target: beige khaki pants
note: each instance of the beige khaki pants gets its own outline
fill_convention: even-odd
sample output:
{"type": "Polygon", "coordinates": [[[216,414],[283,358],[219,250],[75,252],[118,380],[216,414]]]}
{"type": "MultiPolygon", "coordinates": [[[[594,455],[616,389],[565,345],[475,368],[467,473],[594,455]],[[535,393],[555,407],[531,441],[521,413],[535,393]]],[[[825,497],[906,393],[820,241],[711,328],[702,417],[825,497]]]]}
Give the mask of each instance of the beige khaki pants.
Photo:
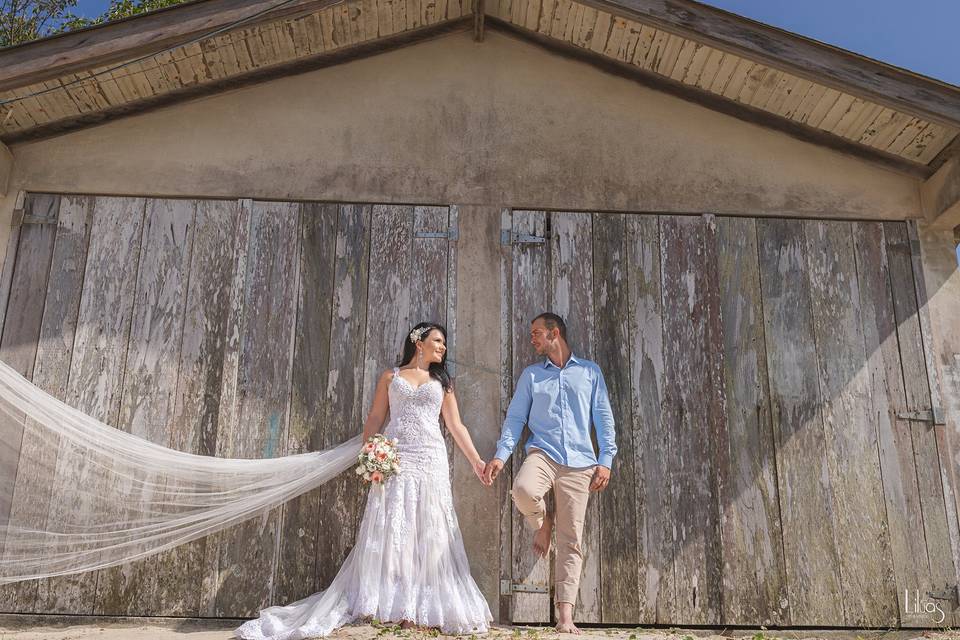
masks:
{"type": "Polygon", "coordinates": [[[576,604],[583,559],[581,544],[586,510],[589,497],[589,487],[595,467],[575,468],[558,464],[542,451],[532,448],[514,480],[511,492],[515,504],[524,517],[528,527],[534,531],[541,528],[546,511],[545,496],[552,488],[555,494],[556,512],[554,522],[557,544],[555,565],[556,587],[555,601],[576,604]]]}

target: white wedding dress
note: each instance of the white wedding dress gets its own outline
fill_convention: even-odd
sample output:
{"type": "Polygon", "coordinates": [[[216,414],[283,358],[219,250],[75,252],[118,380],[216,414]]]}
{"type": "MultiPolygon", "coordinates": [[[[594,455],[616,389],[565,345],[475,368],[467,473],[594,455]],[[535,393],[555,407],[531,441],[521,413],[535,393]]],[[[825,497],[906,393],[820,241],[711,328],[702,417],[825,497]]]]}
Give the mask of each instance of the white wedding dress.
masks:
{"type": "Polygon", "coordinates": [[[383,435],[396,439],[401,471],[380,486],[371,487],[355,545],[327,589],[290,604],[263,609],[258,619],[250,620],[235,630],[236,637],[248,640],[300,640],[327,635],[345,624],[371,617],[386,622],[412,621],[419,625],[440,628],[444,634],[485,633],[492,618],[487,602],[472,578],[452,500],[447,454],[438,418],[445,391],[435,378],[417,388],[395,371],[388,389],[390,415],[383,435]]]}

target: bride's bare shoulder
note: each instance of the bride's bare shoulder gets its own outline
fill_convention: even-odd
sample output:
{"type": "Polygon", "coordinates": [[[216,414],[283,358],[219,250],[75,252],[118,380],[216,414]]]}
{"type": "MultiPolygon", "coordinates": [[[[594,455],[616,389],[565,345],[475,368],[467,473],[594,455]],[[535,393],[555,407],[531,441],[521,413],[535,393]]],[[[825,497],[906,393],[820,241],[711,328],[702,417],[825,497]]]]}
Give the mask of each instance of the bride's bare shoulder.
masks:
{"type": "Polygon", "coordinates": [[[390,384],[393,380],[394,376],[398,375],[399,367],[391,367],[388,369],[384,369],[380,374],[380,380],[377,382],[381,382],[385,384],[390,384]]]}

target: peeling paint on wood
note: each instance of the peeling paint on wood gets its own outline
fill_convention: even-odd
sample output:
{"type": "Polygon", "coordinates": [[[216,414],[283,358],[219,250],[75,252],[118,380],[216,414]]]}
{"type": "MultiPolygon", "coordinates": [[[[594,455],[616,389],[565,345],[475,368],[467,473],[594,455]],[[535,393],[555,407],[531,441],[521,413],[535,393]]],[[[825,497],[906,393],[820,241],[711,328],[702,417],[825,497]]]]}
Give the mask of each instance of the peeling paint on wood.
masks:
{"type": "MultiPolygon", "coordinates": [[[[547,308],[549,291],[549,249],[545,243],[519,244],[511,245],[512,278],[513,284],[511,303],[510,333],[512,358],[509,392],[504,401],[508,405],[516,386],[517,380],[525,367],[538,359],[529,341],[529,327],[534,317],[547,308]]],[[[541,558],[532,550],[533,534],[511,500],[506,506],[512,514],[512,582],[552,589],[551,557],[541,558]]],[[[514,593],[512,599],[512,621],[517,622],[549,622],[553,613],[550,593],[514,593]]],[[[544,238],[547,230],[547,214],[542,211],[513,211],[511,232],[544,238]]],[[[510,459],[512,467],[506,466],[503,473],[515,477],[525,458],[524,447],[530,431],[526,428],[510,459]]]]}
{"type": "Polygon", "coordinates": [[[729,453],[727,463],[720,470],[721,525],[723,552],[723,622],[727,624],[787,625],[790,619],[785,573],[777,480],[776,454],[771,420],[757,244],[756,220],[747,218],[723,218],[717,220],[717,253],[723,333],[723,371],[728,442],[723,444],[729,453]]]}

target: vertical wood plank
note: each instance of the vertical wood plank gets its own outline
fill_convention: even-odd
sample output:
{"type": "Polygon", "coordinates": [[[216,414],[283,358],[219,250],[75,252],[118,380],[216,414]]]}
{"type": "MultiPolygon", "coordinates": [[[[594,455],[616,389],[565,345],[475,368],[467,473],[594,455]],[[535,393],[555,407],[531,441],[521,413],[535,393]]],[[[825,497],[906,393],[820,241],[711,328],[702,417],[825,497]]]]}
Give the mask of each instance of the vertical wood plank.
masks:
{"type": "MultiPolygon", "coordinates": [[[[219,406],[222,389],[223,364],[231,297],[231,283],[234,271],[234,250],[238,235],[238,224],[247,218],[238,214],[237,201],[195,201],[195,218],[181,341],[177,362],[178,373],[173,412],[168,424],[168,440],[170,448],[202,455],[215,455],[219,406]]],[[[200,616],[204,610],[202,605],[207,544],[215,550],[216,537],[203,538],[160,554],[157,558],[155,599],[148,610],[156,614],[174,616],[200,616]]]]}
{"type": "Polygon", "coordinates": [[[955,328],[957,294],[958,268],[956,253],[956,240],[949,231],[931,229],[926,225],[919,225],[912,221],[907,221],[908,236],[910,240],[914,279],[927,368],[933,407],[942,402],[943,424],[933,426],[936,437],[950,544],[954,565],[957,570],[956,581],[960,583],[960,447],[958,443],[960,422],[958,410],[960,401],[960,350],[957,346],[955,328]]]}
{"type": "MultiPolygon", "coordinates": [[[[443,304],[444,324],[448,332],[447,349],[447,368],[456,388],[457,369],[456,362],[458,355],[457,325],[458,261],[458,249],[459,207],[454,205],[444,208],[448,238],[441,241],[447,267],[445,273],[437,276],[446,280],[443,304]]],[[[454,456],[456,446],[451,434],[446,430],[444,434],[450,465],[450,476],[454,500],[458,500],[457,465],[454,456]]],[[[461,456],[460,464],[468,462],[461,456]]],[[[480,441],[475,441],[475,446],[479,446],[480,441]]]]}
{"type": "MultiPolygon", "coordinates": [[[[128,343],[141,241],[145,202],[143,198],[97,197],[92,225],[66,400],[67,404],[107,424],[116,425],[120,408],[122,376],[128,343]]],[[[108,481],[103,472],[86,464],[76,446],[62,442],[59,450],[49,519],[70,524],[82,518],[82,514],[93,506],[90,502],[97,493],[82,488],[108,481]]],[[[93,613],[95,605],[97,571],[52,578],[41,584],[39,608],[47,612],[70,613],[93,613]]]]}
{"type": "MultiPolygon", "coordinates": [[[[423,286],[431,286],[425,281],[433,277],[418,272],[412,261],[413,250],[414,206],[374,205],[372,209],[369,267],[366,322],[364,345],[364,370],[362,384],[362,400],[360,417],[355,428],[361,428],[372,403],[376,384],[382,372],[394,366],[402,355],[403,342],[413,324],[420,321],[411,311],[413,291],[423,286]]],[[[357,492],[357,503],[351,514],[358,530],[369,488],[361,484],[357,492]]]]}
{"type": "Polygon", "coordinates": [[[923,268],[920,241],[915,220],[907,220],[905,224],[911,250],[910,253],[913,270],[914,287],[917,303],[924,358],[927,368],[927,380],[931,403],[936,407],[942,407],[943,403],[937,369],[934,363],[933,340],[925,272],[923,268]]]}
{"type": "MultiPolygon", "coordinates": [[[[410,285],[410,325],[422,321],[434,321],[446,325],[447,272],[448,249],[446,237],[414,237],[411,243],[412,263],[410,285]]],[[[413,234],[422,233],[447,233],[449,224],[449,212],[447,207],[433,207],[417,206],[413,212],[413,234]]]]}
{"type": "Polygon", "coordinates": [[[900,625],[916,625],[926,623],[926,614],[921,617],[909,611],[910,601],[903,598],[904,591],[918,589],[925,592],[931,589],[926,547],[922,536],[916,534],[923,529],[923,518],[918,490],[916,462],[909,421],[896,418],[896,412],[907,410],[903,371],[898,344],[897,325],[890,285],[891,281],[883,223],[853,223],[861,310],[868,370],[874,400],[872,418],[876,425],[881,471],[897,597],[900,625]]]}
{"type": "Polygon", "coordinates": [[[816,371],[817,359],[807,273],[806,246],[801,221],[782,219],[757,219],[758,243],[771,408],[777,456],[777,477],[791,625],[834,624],[843,618],[843,600],[836,595],[840,593],[839,561],[834,534],[833,492],[827,465],[822,419],[819,384],[816,371]]]}
{"type": "MultiPolygon", "coordinates": [[[[514,244],[512,250],[513,278],[511,331],[512,335],[512,383],[507,400],[512,396],[520,375],[525,367],[541,359],[534,351],[529,339],[529,327],[534,317],[546,309],[548,304],[549,246],[544,243],[514,244]]],[[[549,558],[541,558],[532,551],[533,532],[528,529],[523,517],[511,503],[512,522],[513,582],[546,588],[551,591],[549,558]]],[[[512,621],[517,622],[549,622],[552,614],[551,594],[514,593],[512,607],[512,621]]],[[[545,238],[547,221],[544,211],[513,211],[512,232],[545,238]]],[[[525,427],[523,436],[511,456],[513,477],[518,473],[525,457],[524,447],[529,431],[525,427]]]]}
{"type": "MultiPolygon", "coordinates": [[[[302,205],[300,279],[291,398],[290,421],[288,428],[287,449],[290,454],[322,449],[323,429],[327,417],[325,391],[327,386],[333,301],[338,209],[336,204],[306,203],[302,205]]],[[[318,555],[318,524],[321,490],[319,488],[284,504],[275,603],[289,603],[311,594],[315,587],[318,555]]]]}
{"type": "Polygon", "coordinates": [[[871,419],[872,401],[867,374],[851,223],[838,221],[805,221],[811,297],[826,441],[827,460],[833,488],[836,527],[846,623],[852,626],[888,626],[896,623],[898,611],[879,466],[877,433],[871,419]]]}
{"type": "Polygon", "coordinates": [[[622,214],[593,214],[593,231],[594,320],[596,335],[605,337],[595,345],[596,362],[603,373],[614,418],[618,453],[614,458],[610,485],[599,495],[600,517],[604,523],[618,523],[602,527],[600,537],[601,585],[601,621],[605,623],[630,623],[639,619],[639,552],[637,522],[637,501],[630,368],[624,364],[629,360],[631,340],[628,331],[629,306],[627,273],[628,259],[626,245],[626,216],[622,214]]]}
{"type": "Polygon", "coordinates": [[[447,210],[447,230],[451,235],[445,243],[447,252],[446,256],[448,267],[447,273],[446,306],[446,327],[451,338],[448,342],[447,357],[447,364],[449,372],[455,381],[457,374],[458,341],[454,339],[457,335],[457,314],[459,271],[459,260],[458,243],[460,207],[452,204],[447,210]]]}
{"type": "MultiPolygon", "coordinates": [[[[246,264],[243,328],[239,344],[239,379],[235,422],[221,425],[221,429],[229,429],[236,434],[225,451],[231,457],[271,458],[284,454],[298,281],[299,243],[299,206],[293,203],[253,202],[250,219],[249,251],[246,264]]],[[[224,532],[219,545],[219,583],[216,600],[217,615],[239,617],[253,614],[271,602],[272,580],[263,578],[274,574],[278,541],[279,511],[275,509],[261,518],[243,523],[224,532]]]]}
{"type": "Polygon", "coordinates": [[[23,227],[21,220],[23,213],[22,209],[15,208],[12,216],[11,225],[0,278],[0,332],[3,327],[8,305],[10,292],[15,265],[20,234],[23,227]]]}
{"type": "MultiPolygon", "coordinates": [[[[24,224],[19,231],[19,241],[14,252],[11,277],[0,343],[0,359],[28,378],[32,377],[48,279],[57,230],[56,222],[61,201],[59,196],[43,194],[28,194],[25,200],[24,209],[26,215],[51,219],[53,224],[24,224]]],[[[6,515],[8,505],[0,506],[0,518],[6,515]]],[[[12,468],[4,467],[3,472],[12,468]]]]}
{"type": "MultiPolygon", "coordinates": [[[[361,405],[363,398],[364,349],[367,321],[367,292],[371,245],[371,207],[367,205],[340,205],[336,244],[335,283],[327,384],[325,393],[328,412],[323,441],[323,447],[336,445],[355,435],[361,424],[361,405]]],[[[355,542],[357,511],[361,487],[354,476],[343,474],[322,486],[318,529],[327,533],[327,544],[322,546],[318,559],[318,589],[325,589],[336,574],[355,542]]]]}
{"type": "Polygon", "coordinates": [[[776,472],[776,457],[771,423],[755,219],[724,217],[717,219],[717,252],[723,336],[724,383],[729,456],[728,464],[721,470],[721,519],[723,550],[723,621],[728,624],[757,625],[784,625],[789,619],[776,472]]]}
{"type": "MultiPolygon", "coordinates": [[[[32,378],[33,384],[61,400],[65,398],[78,316],[93,208],[93,198],[64,196],[60,204],[55,243],[46,290],[43,296],[45,302],[32,378]]],[[[59,438],[51,438],[45,431],[26,423],[21,448],[36,463],[18,470],[10,519],[26,526],[44,527],[50,505],[54,480],[44,472],[56,464],[59,438]]],[[[42,611],[37,602],[38,588],[45,581],[33,580],[0,587],[0,610],[14,612],[42,611]]]]}
{"type": "MultiPolygon", "coordinates": [[[[42,327],[42,319],[57,230],[57,224],[26,224],[19,233],[19,243],[13,245],[14,254],[9,261],[11,273],[5,302],[7,306],[0,339],[0,359],[28,379],[33,379],[34,370],[42,327]]],[[[0,448],[0,522],[16,522],[30,519],[27,513],[23,513],[25,505],[17,494],[18,476],[29,477],[37,456],[43,455],[39,449],[44,443],[36,443],[28,424],[10,434],[11,440],[0,448]]],[[[41,194],[29,194],[24,202],[27,215],[56,219],[61,202],[59,197],[41,194]]],[[[16,585],[0,587],[0,594],[15,595],[22,589],[16,585]]],[[[3,416],[4,420],[19,421],[25,416],[3,416]]],[[[20,485],[20,491],[32,493],[31,488],[20,485]]],[[[4,538],[0,531],[0,552],[3,548],[4,538]]]]}
{"type": "Polygon", "coordinates": [[[699,216],[663,216],[661,220],[661,259],[664,329],[664,358],[667,399],[664,416],[665,428],[676,430],[674,504],[678,506],[674,513],[676,529],[674,568],[678,612],[675,622],[686,624],[717,624],[722,612],[722,548],[720,534],[718,471],[725,463],[719,453],[727,447],[718,364],[722,366],[722,340],[719,315],[715,227],[699,216]]]}
{"type": "MultiPolygon", "coordinates": [[[[580,212],[556,212],[551,214],[551,267],[552,311],[563,317],[567,325],[568,341],[574,354],[591,360],[595,359],[593,256],[592,214],[580,212]]],[[[585,518],[582,544],[583,560],[580,585],[575,612],[577,622],[596,623],[601,621],[600,589],[601,585],[600,564],[600,521],[599,502],[595,494],[591,494],[585,518]]]]}
{"type": "MultiPolygon", "coordinates": [[[[123,389],[117,428],[163,446],[170,446],[170,423],[174,409],[179,359],[196,204],[189,200],[152,199],[147,201],[131,324],[123,377],[123,389]]],[[[98,578],[96,612],[101,615],[142,615],[156,612],[158,581],[158,557],[151,558],[102,570],[98,578]]],[[[121,504],[113,512],[121,522],[127,517],[121,504]]],[[[141,500],[150,501],[150,495],[141,495],[141,500]]]]}
{"type": "MultiPolygon", "coordinates": [[[[402,330],[406,331],[415,324],[422,321],[436,322],[447,326],[447,299],[449,279],[448,259],[449,245],[445,238],[427,237],[414,237],[411,242],[411,268],[409,284],[410,309],[408,323],[402,330]]],[[[447,233],[449,226],[449,212],[447,207],[429,207],[419,206],[414,208],[412,218],[412,233],[447,233]]],[[[447,449],[449,473],[452,482],[455,442],[441,419],[442,431],[447,449]]],[[[448,326],[448,345],[455,342],[448,326]]],[[[448,360],[453,355],[448,353],[448,360]]]]}
{"type": "Polygon", "coordinates": [[[197,203],[191,200],[165,199],[152,199],[147,201],[140,261],[128,350],[119,423],[126,431],[145,439],[168,446],[173,402],[172,396],[175,391],[188,280],[194,237],[194,226],[197,203]]]}
{"type": "Polygon", "coordinates": [[[233,200],[201,200],[196,203],[195,228],[179,366],[176,407],[169,436],[172,448],[204,455],[216,455],[220,400],[224,373],[227,342],[230,337],[236,338],[237,327],[229,325],[234,286],[244,281],[234,282],[236,254],[245,255],[249,214],[233,200]]]}
{"type": "Polygon", "coordinates": [[[664,428],[662,414],[665,391],[661,278],[660,225],[658,216],[628,216],[626,220],[630,311],[629,318],[632,409],[632,430],[635,444],[634,459],[637,488],[637,516],[639,581],[639,623],[660,623],[674,620],[676,600],[673,568],[674,546],[674,507],[672,500],[674,433],[664,428]]]}
{"type": "MultiPolygon", "coordinates": [[[[28,224],[22,229],[16,251],[7,299],[7,311],[0,341],[0,358],[28,379],[32,377],[39,335],[48,275],[54,246],[56,227],[50,224],[28,224]]],[[[16,434],[11,434],[13,440],[0,450],[0,521],[7,521],[13,500],[13,492],[20,460],[19,453],[23,432],[19,427],[16,434]]],[[[28,215],[35,215],[33,210],[50,209],[55,219],[60,202],[57,196],[29,195],[25,207],[28,215]]],[[[0,533],[0,549],[4,539],[0,533]]]]}
{"type": "MultiPolygon", "coordinates": [[[[929,411],[937,394],[932,393],[923,336],[923,324],[914,281],[914,265],[909,234],[905,223],[897,222],[883,222],[896,328],[896,336],[903,373],[904,404],[907,411],[929,411]]],[[[938,430],[913,421],[905,426],[909,433],[915,462],[917,489],[923,527],[911,530],[915,537],[922,529],[928,569],[926,580],[930,590],[941,591],[956,582],[958,573],[951,547],[951,537],[945,505],[944,487],[950,484],[942,482],[939,449],[943,447],[938,441],[938,430]]],[[[944,609],[946,616],[942,624],[950,626],[952,614],[944,609]]],[[[924,584],[907,586],[914,589],[924,589],[924,584]]],[[[929,625],[929,616],[924,617],[929,625]]]]}
{"type": "MultiPolygon", "coordinates": [[[[502,241],[513,232],[513,211],[505,207],[500,214],[500,230],[501,236],[499,265],[500,269],[500,337],[499,418],[498,433],[502,427],[514,388],[513,361],[513,342],[514,338],[513,319],[514,264],[512,243],[502,241]]],[[[505,468],[494,485],[497,492],[500,516],[500,549],[499,576],[501,585],[513,583],[513,529],[514,507],[510,494],[513,476],[512,465],[505,468]]],[[[513,621],[513,597],[509,590],[499,589],[499,621],[513,621]]]]}
{"type": "MultiPolygon", "coordinates": [[[[240,199],[236,206],[235,242],[229,259],[230,287],[225,291],[228,298],[224,313],[222,359],[219,400],[217,407],[217,429],[214,443],[217,456],[226,457],[234,449],[235,433],[233,426],[237,420],[238,397],[242,383],[240,363],[241,341],[244,329],[244,312],[248,256],[250,248],[253,201],[249,199],[240,199]]],[[[222,579],[219,558],[220,545],[225,538],[225,532],[219,532],[205,538],[203,568],[203,579],[200,596],[200,607],[203,616],[213,617],[217,615],[217,598],[222,579]]]]}
{"type": "Polygon", "coordinates": [[[402,354],[403,340],[413,325],[421,320],[413,312],[411,299],[413,292],[423,286],[430,287],[429,277],[415,268],[412,259],[414,208],[410,206],[374,205],[372,209],[368,289],[366,304],[370,312],[366,316],[362,412],[364,417],[371,406],[377,380],[383,371],[394,366],[402,354]]]}

